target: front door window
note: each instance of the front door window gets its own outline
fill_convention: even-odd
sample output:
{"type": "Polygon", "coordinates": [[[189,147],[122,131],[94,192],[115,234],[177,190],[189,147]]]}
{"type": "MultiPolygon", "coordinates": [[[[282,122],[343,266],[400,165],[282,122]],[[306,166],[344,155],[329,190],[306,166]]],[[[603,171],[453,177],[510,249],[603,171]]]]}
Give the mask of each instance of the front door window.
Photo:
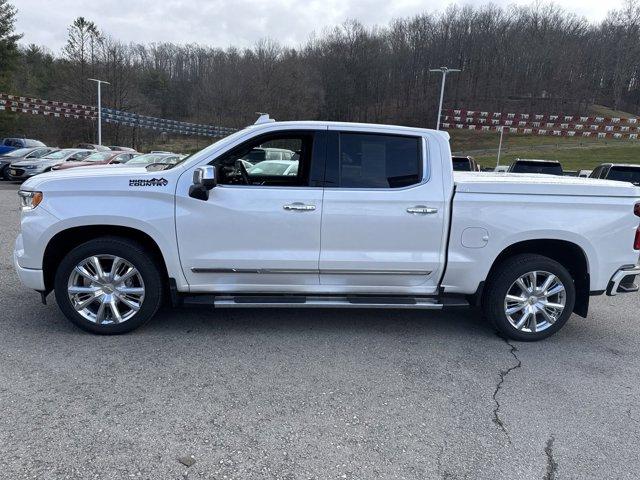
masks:
{"type": "Polygon", "coordinates": [[[293,133],[263,136],[237,147],[214,162],[218,171],[219,184],[225,185],[270,186],[296,187],[308,186],[313,143],[313,135],[309,133],[293,133]]]}

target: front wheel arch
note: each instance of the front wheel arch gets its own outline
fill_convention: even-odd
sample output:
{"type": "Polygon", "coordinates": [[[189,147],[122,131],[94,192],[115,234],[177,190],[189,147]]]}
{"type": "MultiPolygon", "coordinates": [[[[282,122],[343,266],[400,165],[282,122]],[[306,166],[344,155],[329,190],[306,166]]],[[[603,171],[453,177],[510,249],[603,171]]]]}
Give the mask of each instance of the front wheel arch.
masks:
{"type": "Polygon", "coordinates": [[[93,333],[106,335],[126,333],[143,325],[154,316],[161,304],[165,293],[158,263],[154,259],[139,243],[121,237],[103,236],[83,243],[72,249],[65,255],[56,272],[54,282],[56,300],[60,309],[70,321],[83,330],[93,333]]]}
{"type": "Polygon", "coordinates": [[[53,290],[56,271],[62,260],[71,250],[84,243],[102,237],[116,237],[135,242],[152,255],[160,270],[163,280],[163,284],[168,290],[169,282],[168,271],[164,257],[160,248],[153,238],[143,231],[132,228],[115,225],[90,225],[70,228],[59,232],[51,238],[45,249],[43,257],[43,271],[46,295],[53,290]]]}

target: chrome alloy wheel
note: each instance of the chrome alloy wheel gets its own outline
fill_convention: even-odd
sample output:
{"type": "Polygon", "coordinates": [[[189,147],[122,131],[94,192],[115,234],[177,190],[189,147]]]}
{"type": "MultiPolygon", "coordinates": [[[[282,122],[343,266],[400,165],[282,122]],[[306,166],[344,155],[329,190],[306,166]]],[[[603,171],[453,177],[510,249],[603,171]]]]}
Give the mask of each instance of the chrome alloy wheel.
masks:
{"type": "Polygon", "coordinates": [[[511,325],[522,332],[536,333],[545,330],[555,323],[563,313],[566,303],[566,293],[564,285],[556,275],[542,271],[534,271],[525,274],[518,278],[508,289],[504,304],[504,308],[506,316],[511,325]]]}
{"type": "Polygon", "coordinates": [[[144,300],[145,292],[144,282],[140,273],[132,264],[123,258],[112,255],[95,255],[81,261],[71,272],[68,282],[67,291],[70,302],[77,312],[89,321],[101,325],[122,323],[132,318],[140,309],[144,300]]]}

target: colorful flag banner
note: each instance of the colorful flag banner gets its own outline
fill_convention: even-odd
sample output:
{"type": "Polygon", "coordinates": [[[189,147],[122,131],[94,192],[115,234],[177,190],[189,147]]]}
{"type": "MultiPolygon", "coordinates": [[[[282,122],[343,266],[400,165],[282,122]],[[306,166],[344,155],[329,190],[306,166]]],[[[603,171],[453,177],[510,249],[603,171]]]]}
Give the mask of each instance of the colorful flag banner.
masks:
{"type": "MultiPolygon", "coordinates": [[[[134,127],[155,130],[160,132],[211,137],[222,137],[233,133],[236,129],[226,127],[192,123],[148,116],[102,107],[102,119],[107,123],[116,123],[134,127]]],[[[96,120],[98,116],[98,107],[71,103],[46,100],[29,97],[25,97],[0,93],[0,111],[7,111],[37,115],[50,116],[56,118],[66,118],[92,120],[96,120]]]]}

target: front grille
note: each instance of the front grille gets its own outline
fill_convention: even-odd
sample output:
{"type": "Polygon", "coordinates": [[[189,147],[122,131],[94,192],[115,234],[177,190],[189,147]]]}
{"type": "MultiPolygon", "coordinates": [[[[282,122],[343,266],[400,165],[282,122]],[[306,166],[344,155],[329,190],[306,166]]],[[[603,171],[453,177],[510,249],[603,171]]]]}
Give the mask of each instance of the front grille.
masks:
{"type": "Polygon", "coordinates": [[[11,168],[10,170],[10,174],[13,176],[22,176],[25,172],[25,170],[20,168],[11,168]]]}

